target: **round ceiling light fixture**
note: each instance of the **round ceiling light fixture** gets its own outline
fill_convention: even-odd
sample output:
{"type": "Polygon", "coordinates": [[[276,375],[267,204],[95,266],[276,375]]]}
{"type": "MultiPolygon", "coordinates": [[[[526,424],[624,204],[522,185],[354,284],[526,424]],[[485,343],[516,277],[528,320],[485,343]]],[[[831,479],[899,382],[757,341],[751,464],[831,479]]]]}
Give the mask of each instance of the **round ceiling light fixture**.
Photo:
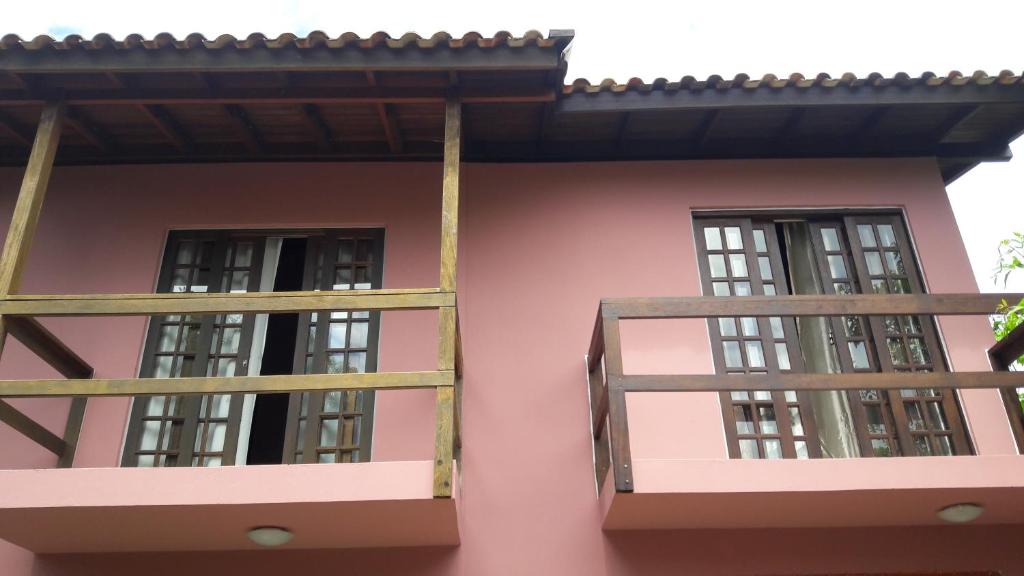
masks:
{"type": "Polygon", "coordinates": [[[965,523],[970,522],[976,519],[983,513],[984,509],[982,505],[975,503],[957,503],[945,507],[937,511],[937,516],[944,521],[951,523],[965,523]]]}
{"type": "Polygon", "coordinates": [[[275,547],[283,545],[291,541],[294,536],[292,532],[285,528],[273,526],[260,526],[248,530],[247,535],[250,540],[259,546],[270,547],[275,547]]]}

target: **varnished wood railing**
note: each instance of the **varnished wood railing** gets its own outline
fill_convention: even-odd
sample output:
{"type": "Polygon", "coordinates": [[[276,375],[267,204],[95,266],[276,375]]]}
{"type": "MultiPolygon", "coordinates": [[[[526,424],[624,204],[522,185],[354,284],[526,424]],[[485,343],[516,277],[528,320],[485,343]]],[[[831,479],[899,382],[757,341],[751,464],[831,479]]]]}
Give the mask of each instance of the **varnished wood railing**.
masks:
{"type": "Polygon", "coordinates": [[[623,374],[619,320],[647,319],[743,317],[915,315],[993,315],[1002,301],[1019,301],[1023,294],[930,294],[926,295],[855,295],[643,298],[601,300],[586,361],[589,377],[592,432],[595,444],[595,464],[598,486],[602,486],[608,470],[612,468],[616,492],[629,492],[634,489],[625,398],[626,392],[784,390],[916,389],[921,388],[958,389],[994,388],[1000,390],[1007,404],[1007,412],[1023,452],[1024,448],[1024,421],[1015,390],[1024,385],[1024,372],[1005,371],[1007,366],[1024,352],[1024,329],[1017,329],[990,350],[994,371],[938,373],[848,373],[832,374],[786,373],[747,375],[728,374],[674,375],[623,374]]]}

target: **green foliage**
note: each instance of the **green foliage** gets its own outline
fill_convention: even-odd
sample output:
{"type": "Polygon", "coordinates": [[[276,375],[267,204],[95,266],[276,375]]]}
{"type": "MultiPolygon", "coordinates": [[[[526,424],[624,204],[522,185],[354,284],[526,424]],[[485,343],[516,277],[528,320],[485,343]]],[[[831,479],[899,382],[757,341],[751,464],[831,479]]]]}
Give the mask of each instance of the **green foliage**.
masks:
{"type": "MultiPolygon", "coordinates": [[[[993,279],[997,284],[1001,281],[1005,285],[1011,273],[1024,268],[1024,234],[1015,231],[1012,238],[1001,241],[998,248],[999,258],[998,263],[993,275],[993,279]]],[[[998,309],[999,316],[993,318],[993,330],[997,340],[1003,339],[1015,328],[1024,322],[1024,298],[1021,301],[1013,305],[1003,300],[998,309]]],[[[1016,361],[1024,364],[1024,355],[1016,361]]],[[[1024,393],[1021,397],[1022,407],[1024,407],[1024,393]]]]}

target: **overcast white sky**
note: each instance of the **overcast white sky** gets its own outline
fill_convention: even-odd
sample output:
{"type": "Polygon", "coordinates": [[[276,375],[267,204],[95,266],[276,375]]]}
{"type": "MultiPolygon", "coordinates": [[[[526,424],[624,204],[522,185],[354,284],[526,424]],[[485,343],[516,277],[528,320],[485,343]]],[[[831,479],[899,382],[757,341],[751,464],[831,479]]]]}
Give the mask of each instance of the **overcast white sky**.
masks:
{"type": "MultiPolygon", "coordinates": [[[[518,34],[530,29],[574,28],[576,32],[567,80],[585,76],[591,80],[695,76],[773,73],[782,76],[796,71],[806,75],[905,71],[915,76],[924,70],[942,74],[955,69],[968,74],[979,68],[994,73],[1007,68],[1019,74],[1024,70],[1024,36],[1016,29],[1024,19],[1024,1],[851,1],[821,0],[810,2],[771,0],[752,2],[719,0],[660,2],[637,0],[616,4],[575,0],[514,0],[510,2],[398,0],[372,2],[296,0],[178,0],[172,4],[98,0],[51,0],[45,3],[10,2],[1,9],[0,34],[15,33],[23,36],[109,33],[119,38],[134,32],[148,37],[167,31],[179,37],[198,31],[211,38],[224,32],[243,37],[251,32],[304,34],[319,29],[333,36],[349,30],[364,35],[382,30],[396,36],[411,30],[427,36],[440,29],[459,36],[469,30],[489,34],[502,29],[518,34]]],[[[1024,179],[1024,138],[1013,149],[1021,158],[1007,163],[982,165],[950,186],[949,192],[981,289],[995,290],[991,278],[998,241],[1016,230],[1024,230],[1019,207],[1024,179]]],[[[1024,291],[1024,273],[1010,287],[1024,291]]]]}

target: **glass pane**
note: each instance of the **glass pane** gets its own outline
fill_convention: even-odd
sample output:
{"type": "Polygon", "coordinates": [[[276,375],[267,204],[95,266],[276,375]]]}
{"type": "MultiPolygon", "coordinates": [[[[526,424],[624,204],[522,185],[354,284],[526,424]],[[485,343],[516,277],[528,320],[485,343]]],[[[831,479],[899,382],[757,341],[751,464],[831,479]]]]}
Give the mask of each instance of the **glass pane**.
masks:
{"type": "Polygon", "coordinates": [[[363,322],[356,322],[351,325],[351,334],[349,346],[351,348],[363,348],[367,347],[367,340],[369,323],[363,322]]]}
{"type": "Polygon", "coordinates": [[[707,250],[722,250],[722,242],[720,230],[718,227],[706,227],[704,230],[704,234],[707,250]]]}
{"type": "Polygon", "coordinates": [[[852,341],[848,343],[848,347],[851,357],[853,369],[866,369],[870,368],[868,357],[865,344],[863,341],[852,341]]]}
{"type": "Polygon", "coordinates": [[[209,456],[204,458],[203,466],[208,467],[218,467],[222,465],[222,458],[219,456],[209,456]]]}
{"type": "Polygon", "coordinates": [[[775,343],[775,349],[778,362],[778,366],[779,370],[791,370],[790,358],[787,345],[786,343],[775,343]]]}
{"type": "Polygon", "coordinates": [[[228,377],[236,375],[236,358],[219,358],[217,364],[217,377],[228,377]]]}
{"type": "Polygon", "coordinates": [[[798,402],[798,397],[796,392],[791,390],[786,390],[788,391],[784,391],[784,398],[787,403],[794,403],[798,402]]]}
{"type": "Polygon", "coordinates": [[[761,434],[778,434],[779,432],[775,411],[773,406],[758,406],[758,414],[761,434]]]}
{"type": "Polygon", "coordinates": [[[157,378],[165,378],[170,377],[174,356],[156,356],[155,358],[153,371],[152,373],[152,377],[157,378]]]}
{"type": "Polygon", "coordinates": [[[337,261],[340,263],[349,263],[353,261],[354,249],[354,242],[351,240],[343,239],[338,241],[338,252],[337,261]]]}
{"type": "Polygon", "coordinates": [[[352,373],[361,373],[365,372],[366,352],[352,352],[348,354],[348,363],[347,372],[352,373]]]}
{"type": "Polygon", "coordinates": [[[893,455],[889,441],[885,439],[872,439],[871,442],[872,450],[875,457],[888,457],[893,455]]]}
{"type": "Polygon", "coordinates": [[[889,283],[892,293],[902,294],[911,293],[910,285],[908,279],[904,278],[894,278],[889,280],[889,283]]]}
{"type": "Polygon", "coordinates": [[[713,292],[714,296],[729,296],[731,295],[729,286],[729,282],[713,282],[713,292]]]}
{"type": "Polygon", "coordinates": [[[750,407],[748,406],[734,406],[733,408],[735,420],[738,434],[755,434],[754,425],[750,407]]]}
{"type": "Polygon", "coordinates": [[[327,356],[327,374],[336,374],[344,372],[344,361],[345,353],[329,353],[327,356]]]}
{"type": "Polygon", "coordinates": [[[156,450],[158,440],[160,435],[161,421],[157,420],[148,420],[143,422],[143,428],[139,448],[140,450],[149,451],[156,450]]]}
{"type": "Polygon", "coordinates": [[[758,459],[760,456],[757,440],[749,439],[739,439],[739,445],[742,459],[758,459]]]}
{"type": "Polygon", "coordinates": [[[765,367],[765,358],[763,353],[762,344],[760,341],[745,341],[748,364],[750,368],[760,368],[765,367]]]}
{"type": "Polygon", "coordinates": [[[322,453],[318,455],[318,463],[335,463],[336,459],[335,458],[336,455],[333,451],[328,453],[322,453]]]}
{"type": "Polygon", "coordinates": [[[896,247],[896,242],[893,227],[887,224],[884,224],[877,227],[879,238],[883,247],[896,247]]]}
{"type": "Polygon", "coordinates": [[[749,282],[735,282],[734,284],[735,296],[751,296],[751,287],[749,282]]]}
{"type": "Polygon", "coordinates": [[[338,421],[337,419],[324,419],[321,423],[320,446],[333,446],[337,445],[338,421]]]}
{"type": "Polygon", "coordinates": [[[865,405],[868,433],[875,435],[882,435],[887,433],[885,424],[882,413],[881,406],[877,405],[865,405]]]}
{"type": "Polygon", "coordinates": [[[210,417],[215,418],[226,418],[228,417],[231,400],[231,396],[227,394],[217,394],[212,396],[210,417]]]}
{"type": "Polygon", "coordinates": [[[734,401],[749,401],[749,397],[748,392],[744,391],[732,391],[731,394],[731,399],[734,401]]]}
{"type": "Polygon", "coordinates": [[[733,277],[747,277],[748,273],[745,254],[730,254],[729,257],[732,274],[733,277]]]}
{"type": "Polygon", "coordinates": [[[927,407],[929,418],[931,422],[933,430],[950,430],[941,402],[927,402],[927,407]]]}
{"type": "Polygon", "coordinates": [[[834,228],[822,228],[821,233],[823,244],[826,251],[831,252],[837,252],[841,250],[841,248],[838,237],[837,232],[834,228]]]}
{"type": "Polygon", "coordinates": [[[924,421],[919,402],[906,402],[904,405],[908,423],[910,429],[914,431],[925,431],[927,428],[924,421]]]}
{"type": "Polygon", "coordinates": [[[907,333],[918,334],[922,333],[921,323],[918,317],[914,316],[904,316],[902,318],[904,330],[907,333]]]}
{"type": "Polygon", "coordinates": [[[373,242],[369,240],[361,240],[357,243],[356,260],[362,262],[371,262],[373,259],[373,252],[372,250],[373,242]]]}
{"type": "Polygon", "coordinates": [[[763,285],[763,291],[764,295],[769,296],[773,296],[777,294],[775,285],[773,284],[767,283],[763,285]]]}
{"type": "Polygon", "coordinates": [[[744,336],[757,336],[759,335],[757,319],[752,317],[742,317],[740,321],[742,332],[744,336]]]}
{"type": "Polygon", "coordinates": [[[742,355],[741,355],[739,342],[733,341],[726,341],[722,343],[725,359],[725,363],[728,368],[742,368],[743,366],[742,355]]]}
{"type": "Polygon", "coordinates": [[[794,445],[796,453],[797,459],[808,459],[809,455],[807,447],[807,442],[802,440],[794,441],[794,445]]]}
{"type": "Polygon", "coordinates": [[[760,229],[753,229],[753,235],[756,252],[760,253],[764,253],[768,251],[767,246],[765,232],[760,229]]]}
{"type": "Polygon", "coordinates": [[[164,396],[153,396],[148,399],[145,412],[147,416],[162,416],[166,397],[164,396]]]}
{"type": "Polygon", "coordinates": [[[351,268],[343,267],[336,270],[334,282],[332,286],[333,290],[348,290],[352,288],[353,277],[351,268]]]}
{"type": "Polygon", "coordinates": [[[876,251],[866,251],[864,254],[869,274],[873,276],[879,276],[884,274],[884,271],[880,254],[876,251]]]}
{"type": "Polygon", "coordinates": [[[758,257],[758,262],[760,275],[763,280],[773,280],[772,271],[769,257],[760,256],[762,257],[758,257]]]}
{"type": "Polygon", "coordinates": [[[769,320],[771,331],[773,338],[780,339],[784,338],[785,334],[782,319],[779,317],[770,317],[769,320]]]}
{"type": "Polygon", "coordinates": [[[723,278],[727,276],[724,255],[718,254],[710,254],[708,258],[711,276],[714,278],[723,278]]]}
{"type": "Polygon", "coordinates": [[[894,365],[907,365],[909,361],[906,348],[903,343],[902,339],[898,338],[887,338],[887,344],[891,360],[894,365]]]}
{"type": "Polygon", "coordinates": [[[235,258],[234,267],[249,267],[251,263],[253,251],[253,242],[240,242],[236,244],[235,253],[235,258]]]}
{"type": "Polygon", "coordinates": [[[223,328],[221,336],[221,354],[235,354],[238,352],[241,333],[241,328],[223,328]]]}
{"type": "Polygon", "coordinates": [[[772,401],[771,392],[767,391],[754,391],[754,399],[757,401],[772,401]]]}
{"type": "Polygon", "coordinates": [[[198,344],[200,329],[199,325],[195,324],[187,324],[182,326],[181,351],[188,352],[195,352],[198,348],[198,344]]]}
{"type": "Polygon", "coordinates": [[[177,345],[177,339],[179,328],[177,325],[161,326],[157,350],[163,352],[175,350],[177,345]]]}
{"type": "Polygon", "coordinates": [[[897,317],[893,316],[885,316],[883,319],[883,324],[886,334],[898,336],[902,334],[902,331],[897,317]]]}
{"type": "Polygon", "coordinates": [[[844,259],[841,255],[829,255],[827,259],[831,275],[833,279],[845,279],[848,277],[844,259]]]}
{"type": "Polygon", "coordinates": [[[155,459],[153,455],[138,455],[137,458],[137,467],[154,467],[155,459]]]}
{"type": "Polygon", "coordinates": [[[851,284],[847,283],[834,283],[833,286],[835,293],[843,295],[851,294],[853,293],[852,289],[851,284]]]}
{"type": "Polygon", "coordinates": [[[737,330],[735,320],[734,318],[719,318],[718,320],[719,328],[721,336],[728,337],[733,337],[737,336],[737,330]]]}
{"type": "Polygon", "coordinates": [[[888,287],[884,279],[871,279],[872,289],[874,293],[879,294],[889,293],[888,287]]]}
{"type": "Polygon", "coordinates": [[[922,456],[931,455],[932,453],[931,447],[929,442],[927,436],[913,436],[914,443],[917,454],[922,456]]]}
{"type": "Polygon", "coordinates": [[[329,391],[324,393],[324,400],[323,411],[335,413],[340,411],[341,405],[342,391],[329,391]]]}
{"type": "Polygon", "coordinates": [[[945,456],[953,456],[955,453],[950,436],[942,435],[934,437],[937,448],[937,454],[945,456]]]}
{"type": "Polygon", "coordinates": [[[249,271],[236,271],[231,273],[230,280],[229,292],[236,293],[243,293],[248,290],[249,280],[249,271]]]}
{"type": "Polygon", "coordinates": [[[174,270],[171,282],[171,287],[170,292],[177,293],[185,292],[188,285],[192,270],[189,267],[184,269],[176,269],[174,270]]]}
{"type": "Polygon", "coordinates": [[[845,334],[849,337],[854,338],[863,336],[863,329],[860,317],[847,316],[843,318],[845,334]]]}
{"type": "Polygon", "coordinates": [[[788,408],[791,422],[791,429],[794,436],[804,436],[804,431],[799,407],[792,406],[788,408]]]}
{"type": "Polygon", "coordinates": [[[915,364],[930,364],[931,362],[929,353],[923,339],[921,338],[909,338],[908,341],[912,358],[915,364]]]}
{"type": "Polygon", "coordinates": [[[900,253],[895,251],[886,251],[885,253],[886,265],[889,272],[898,275],[905,275],[906,271],[900,253]]]}
{"type": "Polygon", "coordinates": [[[764,439],[765,459],[782,459],[783,457],[781,445],[781,441],[776,439],[764,439]]]}
{"type": "Polygon", "coordinates": [[[227,424],[222,422],[209,423],[207,434],[207,451],[212,452],[219,452],[223,451],[227,424]]]}
{"type": "Polygon", "coordinates": [[[188,265],[193,263],[193,260],[195,248],[195,244],[190,241],[184,241],[178,244],[178,250],[175,263],[188,265]]]}
{"type": "Polygon", "coordinates": [[[332,322],[330,325],[328,337],[328,347],[332,349],[342,349],[346,348],[346,340],[348,324],[344,322],[332,322]]]}
{"type": "Polygon", "coordinates": [[[725,227],[724,232],[726,240],[726,245],[729,250],[741,250],[743,246],[741,231],[739,227],[725,227]]]}
{"type": "Polygon", "coordinates": [[[860,237],[861,246],[865,248],[873,248],[877,246],[871,225],[858,225],[857,228],[859,239],[860,237]]]}

